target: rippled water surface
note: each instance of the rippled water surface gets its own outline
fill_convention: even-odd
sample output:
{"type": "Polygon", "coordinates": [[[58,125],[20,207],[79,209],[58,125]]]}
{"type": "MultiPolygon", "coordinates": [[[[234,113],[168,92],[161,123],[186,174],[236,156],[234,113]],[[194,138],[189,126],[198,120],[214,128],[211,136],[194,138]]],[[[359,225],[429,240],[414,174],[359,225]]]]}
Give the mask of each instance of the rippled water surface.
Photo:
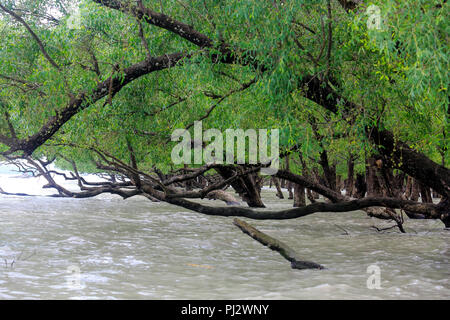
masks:
{"type": "MultiPolygon", "coordinates": [[[[275,221],[248,221],[261,230],[285,242],[306,259],[323,264],[327,270],[292,270],[288,262],[277,253],[263,246],[243,233],[232,224],[232,218],[206,216],[162,203],[153,203],[143,198],[137,197],[126,200],[108,195],[90,199],[59,199],[40,197],[0,197],[0,299],[241,299],[411,299],[450,299],[450,231],[444,231],[441,221],[410,221],[406,223],[407,234],[401,234],[393,229],[380,234],[370,226],[389,226],[388,222],[367,218],[363,212],[341,213],[319,213],[295,220],[275,221]],[[371,265],[377,265],[381,271],[381,289],[367,289],[367,280],[370,275],[366,269],[371,265]]],[[[288,208],[292,201],[276,199],[273,192],[264,191],[264,200],[269,207],[288,208]]]]}

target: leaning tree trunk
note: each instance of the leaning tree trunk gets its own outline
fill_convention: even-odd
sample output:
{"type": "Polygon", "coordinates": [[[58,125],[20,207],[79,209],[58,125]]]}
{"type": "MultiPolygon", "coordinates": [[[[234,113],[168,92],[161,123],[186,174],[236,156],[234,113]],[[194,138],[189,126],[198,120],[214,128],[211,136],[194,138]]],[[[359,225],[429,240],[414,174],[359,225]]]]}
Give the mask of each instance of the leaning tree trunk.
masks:
{"type": "MultiPolygon", "coordinates": [[[[236,192],[241,196],[242,200],[246,202],[249,207],[266,207],[262,201],[260,193],[261,189],[261,186],[258,182],[256,174],[249,174],[233,181],[231,185],[236,192]]],[[[236,171],[232,167],[224,165],[216,168],[216,170],[224,179],[228,179],[235,175],[236,171]]]]}

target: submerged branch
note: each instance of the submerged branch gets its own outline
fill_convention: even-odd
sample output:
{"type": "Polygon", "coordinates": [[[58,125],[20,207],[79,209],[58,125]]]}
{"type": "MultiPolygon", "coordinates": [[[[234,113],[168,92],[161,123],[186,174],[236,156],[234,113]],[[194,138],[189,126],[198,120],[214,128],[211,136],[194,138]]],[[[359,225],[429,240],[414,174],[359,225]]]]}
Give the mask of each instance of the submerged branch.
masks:
{"type": "Polygon", "coordinates": [[[291,263],[291,267],[294,269],[326,269],[321,265],[314,262],[306,261],[299,258],[296,252],[288,246],[282,242],[258,230],[244,221],[237,218],[233,219],[233,224],[240,228],[242,231],[265,246],[266,246],[272,250],[279,252],[281,256],[282,256],[291,263]]]}

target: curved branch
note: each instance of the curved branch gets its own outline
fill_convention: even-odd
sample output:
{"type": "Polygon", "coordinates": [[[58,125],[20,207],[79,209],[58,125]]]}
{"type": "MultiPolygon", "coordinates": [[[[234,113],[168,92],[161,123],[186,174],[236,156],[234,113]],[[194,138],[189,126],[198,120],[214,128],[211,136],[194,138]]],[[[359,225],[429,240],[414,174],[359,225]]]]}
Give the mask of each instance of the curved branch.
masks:
{"type": "MultiPolygon", "coordinates": [[[[196,30],[192,27],[165,14],[156,12],[144,6],[140,2],[138,6],[133,5],[131,1],[107,0],[92,0],[95,2],[106,7],[120,11],[124,13],[130,14],[140,20],[142,20],[149,24],[156,26],[176,34],[197,46],[201,48],[212,48],[215,46],[212,39],[206,35],[196,30]]],[[[210,55],[213,61],[220,61],[224,63],[238,63],[242,65],[250,64],[256,69],[266,70],[256,59],[253,52],[247,50],[233,49],[227,43],[222,43],[216,46],[221,55],[217,55],[216,53],[210,55]]]]}
{"type": "Polygon", "coordinates": [[[114,0],[92,0],[95,2],[106,7],[120,11],[124,13],[130,14],[141,20],[141,19],[150,24],[167,30],[178,35],[183,38],[200,47],[212,47],[213,45],[212,40],[205,35],[197,31],[190,26],[182,22],[176,20],[162,13],[159,13],[152,10],[141,5],[137,6],[134,5],[130,2],[114,0]]]}
{"type": "Polygon", "coordinates": [[[420,212],[430,218],[441,219],[441,211],[438,205],[423,203],[418,203],[413,201],[390,198],[366,198],[336,203],[328,203],[318,202],[302,207],[276,211],[270,210],[259,211],[248,208],[238,207],[215,207],[207,206],[194,202],[183,199],[171,198],[164,197],[160,192],[154,192],[154,190],[149,190],[144,186],[143,191],[146,192],[150,191],[156,197],[163,201],[195,211],[203,214],[217,216],[227,216],[244,217],[259,220],[280,220],[300,218],[318,212],[344,212],[353,211],[375,206],[379,206],[420,212]]]}
{"type": "Polygon", "coordinates": [[[179,193],[170,193],[165,196],[168,198],[203,198],[210,192],[215,190],[220,189],[230,184],[238,178],[258,171],[261,169],[258,167],[256,167],[239,173],[235,173],[234,175],[227,179],[218,182],[198,191],[179,193]]]}
{"type": "Polygon", "coordinates": [[[166,186],[170,185],[171,184],[182,182],[184,181],[193,179],[203,174],[216,166],[216,164],[207,164],[190,173],[179,175],[174,176],[166,180],[162,181],[162,183],[166,186]]]}
{"type": "Polygon", "coordinates": [[[71,98],[67,106],[63,109],[59,111],[44,124],[38,132],[26,139],[21,140],[16,143],[0,136],[1,141],[11,147],[8,151],[1,153],[7,155],[18,151],[22,151],[27,155],[31,155],[35,150],[49,139],[69,120],[80,111],[86,108],[103,98],[111,94],[115,94],[128,84],[134,80],[150,73],[175,66],[181,60],[190,56],[188,53],[176,52],[145,60],[135,64],[123,70],[122,74],[114,75],[97,85],[97,88],[93,90],[90,94],[81,93],[75,98],[71,98]]]}

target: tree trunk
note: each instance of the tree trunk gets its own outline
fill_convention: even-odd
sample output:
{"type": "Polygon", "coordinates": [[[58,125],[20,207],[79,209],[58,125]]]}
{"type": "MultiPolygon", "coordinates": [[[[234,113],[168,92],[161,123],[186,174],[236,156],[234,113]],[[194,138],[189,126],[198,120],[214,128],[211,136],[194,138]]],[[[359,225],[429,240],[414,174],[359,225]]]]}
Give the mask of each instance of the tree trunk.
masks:
{"type": "Polygon", "coordinates": [[[294,184],[294,207],[302,207],[306,205],[305,192],[305,188],[302,186],[298,184],[294,184]]]}
{"type": "Polygon", "coordinates": [[[410,199],[410,198],[412,194],[413,178],[412,178],[409,176],[408,176],[404,195],[405,197],[405,199],[410,199]]]}
{"type": "Polygon", "coordinates": [[[363,198],[365,195],[367,191],[367,185],[365,177],[363,174],[358,173],[356,176],[356,178],[353,195],[352,196],[356,198],[363,198]]]}
{"type": "Polygon", "coordinates": [[[404,172],[400,172],[394,177],[395,187],[397,190],[398,196],[401,198],[405,191],[405,187],[406,175],[404,172]]]}
{"type": "Polygon", "coordinates": [[[293,186],[292,182],[288,182],[287,185],[288,195],[288,199],[293,199],[294,195],[293,192],[292,188],[293,190],[293,186]]]}
{"type": "MultiPolygon", "coordinates": [[[[386,166],[399,169],[431,188],[446,198],[450,198],[450,170],[444,166],[436,163],[423,154],[413,149],[406,144],[395,137],[393,133],[387,130],[380,130],[374,126],[366,127],[366,135],[375,145],[379,147],[379,152],[383,155],[386,166]]],[[[320,105],[326,109],[334,113],[338,113],[340,109],[349,112],[363,109],[363,107],[357,105],[338,94],[329,84],[315,76],[302,76],[299,86],[307,89],[304,92],[304,96],[320,105]]]]}
{"type": "MultiPolygon", "coordinates": [[[[191,180],[186,180],[184,184],[187,191],[190,191],[194,189],[193,185],[193,181],[191,180]]],[[[184,168],[187,169],[188,167],[188,165],[186,164],[184,164],[184,168]]],[[[187,171],[183,173],[188,173],[187,171]]]]}
{"type": "Polygon", "coordinates": [[[341,175],[337,175],[336,178],[336,189],[337,187],[336,191],[340,192],[344,189],[344,185],[343,180],[341,175]]]}
{"type": "MultiPolygon", "coordinates": [[[[250,207],[265,207],[260,194],[261,188],[256,178],[257,178],[256,174],[249,174],[233,181],[231,185],[233,188],[250,207]]],[[[236,171],[231,167],[223,165],[225,166],[216,167],[216,171],[221,175],[223,179],[228,179],[235,175],[236,171]]]]}
{"type": "Polygon", "coordinates": [[[326,150],[322,150],[320,153],[320,160],[319,162],[323,169],[324,173],[324,177],[326,184],[326,186],[335,191],[337,191],[336,182],[336,172],[334,167],[330,167],[328,159],[328,155],[326,150]]]}
{"type": "MultiPolygon", "coordinates": [[[[318,180],[316,174],[318,173],[314,170],[314,168],[312,172],[309,171],[306,163],[303,158],[301,153],[299,151],[299,157],[302,167],[302,175],[307,177],[311,179],[314,183],[318,183],[318,180]]],[[[317,202],[315,200],[319,199],[319,194],[310,189],[307,189],[307,196],[309,200],[312,204],[313,203],[317,202]]]]}
{"type": "MultiPolygon", "coordinates": [[[[319,183],[319,174],[317,168],[313,168],[312,173],[312,179],[315,183],[319,183]]],[[[315,192],[316,191],[311,191],[312,195],[315,200],[319,199],[320,197],[319,193],[315,192]]]]}
{"type": "Polygon", "coordinates": [[[284,199],[284,198],[281,188],[280,183],[280,179],[277,179],[279,178],[273,176],[272,179],[274,185],[275,185],[277,192],[276,191],[276,196],[280,199],[284,199]]]}
{"type": "MultiPolygon", "coordinates": [[[[379,159],[375,159],[374,157],[370,157],[367,161],[366,167],[367,183],[367,197],[388,197],[397,198],[395,194],[396,190],[392,188],[389,177],[389,173],[383,167],[383,162],[379,159]]],[[[369,216],[381,219],[394,220],[402,233],[406,233],[403,227],[403,219],[394,209],[379,207],[372,207],[370,208],[364,209],[369,216]]]]}
{"type": "Polygon", "coordinates": [[[384,147],[379,149],[391,166],[397,168],[416,179],[429,188],[433,188],[438,193],[447,197],[450,197],[450,170],[434,162],[424,155],[414,150],[404,143],[395,139],[393,134],[387,130],[379,131],[374,127],[371,138],[377,145],[384,147]]]}
{"type": "Polygon", "coordinates": [[[352,155],[350,154],[347,164],[347,178],[345,187],[347,196],[351,196],[353,195],[354,185],[354,160],[352,155]]]}
{"type": "Polygon", "coordinates": [[[313,194],[313,191],[309,189],[306,189],[306,192],[308,200],[312,203],[315,203],[316,201],[316,200],[313,194]]]}
{"type": "Polygon", "coordinates": [[[382,196],[381,186],[380,185],[377,177],[376,168],[376,159],[372,157],[370,157],[366,162],[366,173],[367,193],[367,197],[382,196]]]}
{"type": "MultiPolygon", "coordinates": [[[[288,199],[293,199],[293,190],[292,192],[293,184],[289,181],[287,181],[286,187],[288,191],[288,199]]],[[[290,158],[288,153],[285,158],[286,170],[289,171],[290,171],[290,164],[289,160],[290,158]]]]}
{"type": "Polygon", "coordinates": [[[412,178],[412,182],[411,193],[410,200],[414,201],[418,201],[419,195],[419,182],[417,180],[413,179],[412,178]]]}
{"type": "Polygon", "coordinates": [[[431,195],[430,188],[425,186],[424,184],[420,183],[419,186],[419,188],[421,196],[421,201],[424,203],[432,203],[432,199],[431,195]]]}

